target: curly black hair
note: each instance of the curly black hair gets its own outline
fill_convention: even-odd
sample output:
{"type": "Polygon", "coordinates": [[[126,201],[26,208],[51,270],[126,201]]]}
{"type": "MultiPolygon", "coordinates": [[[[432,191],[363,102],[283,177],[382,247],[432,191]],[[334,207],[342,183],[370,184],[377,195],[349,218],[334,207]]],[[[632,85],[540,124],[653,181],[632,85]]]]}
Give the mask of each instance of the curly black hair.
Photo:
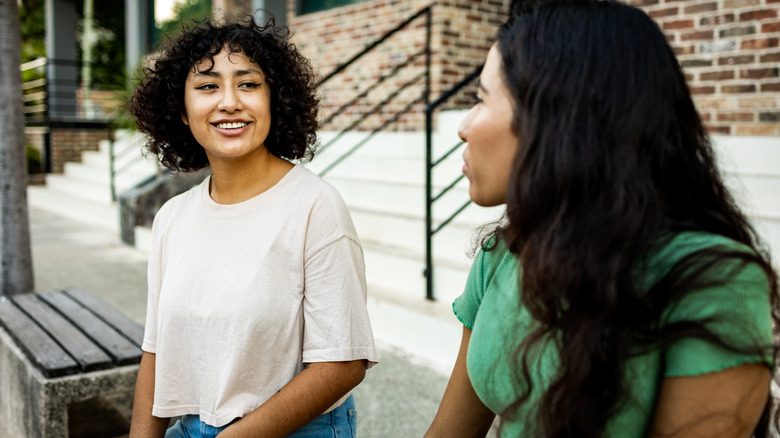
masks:
{"type": "Polygon", "coordinates": [[[277,26],[273,17],[264,25],[260,25],[249,15],[242,21],[223,25],[210,22],[197,22],[174,40],[170,40],[151,66],[147,67],[129,102],[129,108],[140,131],[148,135],[147,149],[157,156],[163,166],[175,171],[194,171],[207,167],[209,163],[203,147],[194,138],[188,126],[183,123],[181,115],[185,113],[184,92],[185,81],[193,66],[202,60],[213,62],[213,57],[226,48],[232,53],[243,53],[264,72],[271,95],[271,127],[265,146],[268,151],[282,159],[311,159],[314,154],[318,124],[318,99],[316,95],[315,76],[309,60],[299,53],[295,45],[289,42],[291,34],[285,26],[277,26]]]}

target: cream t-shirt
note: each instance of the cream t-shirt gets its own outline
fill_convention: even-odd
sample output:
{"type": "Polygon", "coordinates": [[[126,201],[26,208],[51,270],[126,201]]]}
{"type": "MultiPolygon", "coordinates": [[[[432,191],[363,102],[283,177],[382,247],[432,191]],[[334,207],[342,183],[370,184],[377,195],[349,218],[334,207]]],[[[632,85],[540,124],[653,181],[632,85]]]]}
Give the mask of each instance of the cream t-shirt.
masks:
{"type": "Polygon", "coordinates": [[[153,415],[163,418],[196,413],[204,423],[219,427],[254,410],[271,397],[303,369],[305,363],[368,359],[370,367],[377,361],[372,332],[366,306],[366,289],[362,249],[347,208],[337,191],[301,165],[294,166],[273,188],[240,204],[219,205],[208,194],[209,178],[194,188],[169,200],[159,211],[154,220],[148,271],[149,295],[143,350],[156,355],[155,384],[153,415]]]}

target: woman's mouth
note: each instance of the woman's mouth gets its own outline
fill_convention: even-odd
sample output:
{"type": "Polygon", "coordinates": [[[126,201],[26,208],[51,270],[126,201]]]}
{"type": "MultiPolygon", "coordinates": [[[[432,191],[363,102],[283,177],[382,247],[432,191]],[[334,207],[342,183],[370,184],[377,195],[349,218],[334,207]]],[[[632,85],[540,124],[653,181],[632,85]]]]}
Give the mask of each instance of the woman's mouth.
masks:
{"type": "Polygon", "coordinates": [[[220,129],[228,129],[226,130],[235,129],[239,129],[244,127],[248,125],[248,123],[246,122],[231,122],[227,123],[219,123],[215,125],[220,129]]]}

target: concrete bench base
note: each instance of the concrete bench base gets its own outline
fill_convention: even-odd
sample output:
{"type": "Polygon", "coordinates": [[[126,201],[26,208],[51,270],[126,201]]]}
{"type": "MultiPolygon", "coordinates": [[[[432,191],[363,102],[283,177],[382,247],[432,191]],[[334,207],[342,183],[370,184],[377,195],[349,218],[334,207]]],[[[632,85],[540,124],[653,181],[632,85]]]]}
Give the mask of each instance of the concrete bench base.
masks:
{"type": "Polygon", "coordinates": [[[139,365],[128,365],[115,368],[62,377],[47,379],[30,363],[5,330],[0,328],[0,396],[0,437],[39,438],[68,438],[68,405],[108,394],[133,391],[139,365]]]}
{"type": "Polygon", "coordinates": [[[143,328],[112,307],[86,291],[74,289],[21,294],[8,297],[0,296],[0,437],[29,438],[68,438],[71,433],[74,437],[109,438],[128,433],[129,423],[117,419],[129,418],[135,381],[141,354],[143,328]],[[113,415],[117,409],[106,409],[116,405],[124,414],[113,415]],[[117,428],[123,423],[125,431],[117,428]]]}

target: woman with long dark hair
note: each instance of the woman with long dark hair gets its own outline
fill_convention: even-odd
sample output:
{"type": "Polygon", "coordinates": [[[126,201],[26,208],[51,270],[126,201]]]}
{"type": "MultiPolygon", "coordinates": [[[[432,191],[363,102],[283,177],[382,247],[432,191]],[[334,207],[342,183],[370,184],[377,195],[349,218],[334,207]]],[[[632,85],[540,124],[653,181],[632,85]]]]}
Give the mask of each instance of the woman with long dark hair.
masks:
{"type": "Polygon", "coordinates": [[[463,160],[473,202],[485,206],[506,204],[506,218],[482,241],[464,292],[452,305],[464,328],[461,350],[437,415],[427,437],[484,436],[497,414],[501,437],[765,437],[778,416],[769,389],[779,347],[773,342],[779,319],[777,276],[755,233],[722,182],[706,132],[694,106],[678,63],[660,28],[641,10],[612,1],[566,1],[520,9],[500,30],[479,80],[478,102],[460,126],[459,134],[468,144],[463,160]]]}

